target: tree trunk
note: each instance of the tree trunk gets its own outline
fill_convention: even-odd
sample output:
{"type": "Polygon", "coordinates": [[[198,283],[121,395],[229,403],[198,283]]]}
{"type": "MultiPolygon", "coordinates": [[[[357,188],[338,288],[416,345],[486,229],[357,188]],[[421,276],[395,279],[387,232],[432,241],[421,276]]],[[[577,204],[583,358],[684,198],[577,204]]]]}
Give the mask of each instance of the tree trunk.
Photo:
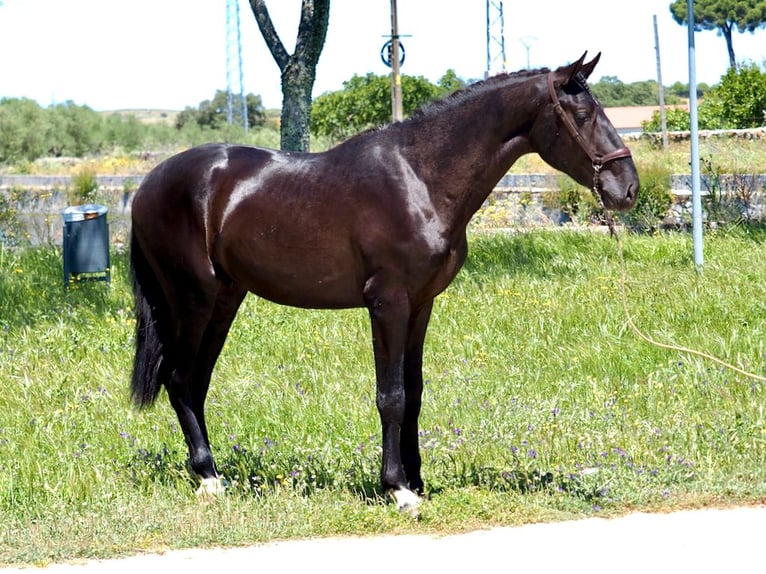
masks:
{"type": "Polygon", "coordinates": [[[302,65],[298,62],[290,62],[282,72],[282,88],[283,100],[281,116],[281,149],[288,151],[308,151],[310,140],[309,134],[310,130],[311,94],[314,81],[314,70],[302,65]]]}
{"type": "Polygon", "coordinates": [[[260,30],[281,72],[283,99],[281,121],[281,148],[286,151],[308,151],[311,104],[311,95],[315,78],[316,66],[324,44],[329,20],[329,10],[330,0],[302,0],[301,15],[294,55],[288,54],[275,29],[266,8],[265,0],[248,0],[260,30]]]}
{"type": "Polygon", "coordinates": [[[724,36],[726,41],[729,59],[729,64],[730,68],[736,68],[736,62],[735,55],[733,47],[733,42],[732,35],[733,25],[727,22],[725,25],[721,26],[721,30],[724,36]]]}

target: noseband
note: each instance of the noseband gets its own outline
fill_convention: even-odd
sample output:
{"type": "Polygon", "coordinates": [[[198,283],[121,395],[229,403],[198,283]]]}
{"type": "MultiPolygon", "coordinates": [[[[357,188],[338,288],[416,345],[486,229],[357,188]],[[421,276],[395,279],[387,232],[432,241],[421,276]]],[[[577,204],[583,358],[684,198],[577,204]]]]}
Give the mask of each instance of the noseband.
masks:
{"type": "MultiPolygon", "coordinates": [[[[603,202],[601,194],[600,172],[604,165],[608,162],[616,159],[627,158],[631,157],[631,152],[626,146],[613,151],[603,156],[595,152],[579,131],[574,122],[564,110],[559,99],[554,86],[553,73],[548,73],[547,80],[549,93],[556,112],[573,138],[575,139],[591,160],[594,172],[592,193],[603,209],[603,202]]],[[[588,88],[583,82],[582,87],[590,93],[588,88]]]]}

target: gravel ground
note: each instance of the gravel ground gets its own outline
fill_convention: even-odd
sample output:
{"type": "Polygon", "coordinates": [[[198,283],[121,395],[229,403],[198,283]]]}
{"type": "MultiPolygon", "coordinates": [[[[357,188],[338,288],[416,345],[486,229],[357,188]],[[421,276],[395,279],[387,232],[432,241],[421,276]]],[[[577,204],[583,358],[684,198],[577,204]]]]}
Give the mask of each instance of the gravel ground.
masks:
{"type": "Polygon", "coordinates": [[[373,573],[391,574],[404,571],[472,574],[481,568],[501,572],[632,573],[687,573],[766,572],[766,563],[762,546],[766,529],[766,506],[682,511],[666,514],[637,513],[614,519],[593,518],[584,520],[499,528],[441,537],[421,535],[316,539],[278,542],[232,549],[197,549],[144,555],[113,560],[51,565],[44,568],[0,569],[0,574],[16,572],[27,574],[128,574],[156,572],[210,573],[215,571],[373,573]]]}

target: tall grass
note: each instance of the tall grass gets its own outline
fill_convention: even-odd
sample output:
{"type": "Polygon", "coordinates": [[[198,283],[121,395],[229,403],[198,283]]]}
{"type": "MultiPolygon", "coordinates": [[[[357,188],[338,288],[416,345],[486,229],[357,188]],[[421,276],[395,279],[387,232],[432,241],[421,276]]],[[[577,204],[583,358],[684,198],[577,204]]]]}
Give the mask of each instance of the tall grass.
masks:
{"type": "MultiPolygon", "coordinates": [[[[200,545],[233,545],[282,538],[350,533],[454,531],[491,525],[618,513],[634,509],[669,508],[763,500],[766,495],[766,417],[763,385],[696,359],[647,346],[628,331],[619,298],[619,273],[614,242],[598,233],[541,231],[514,235],[474,235],[467,267],[437,301],[427,341],[421,439],[428,496],[420,522],[412,522],[384,503],[377,490],[380,452],[369,330],[365,311],[312,312],[280,307],[250,296],[243,305],[215,373],[207,408],[215,456],[229,484],[228,494],[212,501],[196,499],[186,468],[186,447],[173,413],[163,395],[153,410],[137,414],[128,403],[127,390],[134,328],[124,254],[113,254],[113,285],[83,283],[66,292],[61,286],[60,254],[53,249],[0,252],[0,558],[0,563],[34,563],[200,545]]],[[[740,228],[707,235],[705,273],[695,272],[687,235],[626,236],[629,304],[637,323],[653,337],[707,350],[756,372],[763,372],[766,293],[763,229],[740,228]]]]}

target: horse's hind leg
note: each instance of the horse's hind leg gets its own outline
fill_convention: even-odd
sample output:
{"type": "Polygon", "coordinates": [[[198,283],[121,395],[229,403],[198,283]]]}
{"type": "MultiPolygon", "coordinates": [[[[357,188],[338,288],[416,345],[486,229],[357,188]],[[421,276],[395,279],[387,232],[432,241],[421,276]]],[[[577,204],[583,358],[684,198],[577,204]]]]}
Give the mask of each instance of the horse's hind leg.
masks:
{"type": "Polygon", "coordinates": [[[217,492],[221,488],[209,443],[204,414],[204,404],[213,367],[244,294],[238,291],[233,295],[231,289],[225,287],[212,276],[208,281],[179,281],[175,290],[174,323],[174,337],[172,351],[173,370],[167,388],[169,399],[176,413],[189,450],[189,463],[192,471],[201,481],[201,492],[217,492]]]}
{"type": "MultiPolygon", "coordinates": [[[[196,358],[191,388],[193,409],[202,435],[210,452],[210,446],[204,413],[204,406],[214,366],[223,347],[229,330],[246,292],[230,286],[223,286],[217,297],[213,313],[205,330],[196,358]]],[[[223,488],[216,472],[214,476],[206,476],[196,470],[195,471],[201,478],[201,484],[198,492],[216,494],[223,488]]]]}

